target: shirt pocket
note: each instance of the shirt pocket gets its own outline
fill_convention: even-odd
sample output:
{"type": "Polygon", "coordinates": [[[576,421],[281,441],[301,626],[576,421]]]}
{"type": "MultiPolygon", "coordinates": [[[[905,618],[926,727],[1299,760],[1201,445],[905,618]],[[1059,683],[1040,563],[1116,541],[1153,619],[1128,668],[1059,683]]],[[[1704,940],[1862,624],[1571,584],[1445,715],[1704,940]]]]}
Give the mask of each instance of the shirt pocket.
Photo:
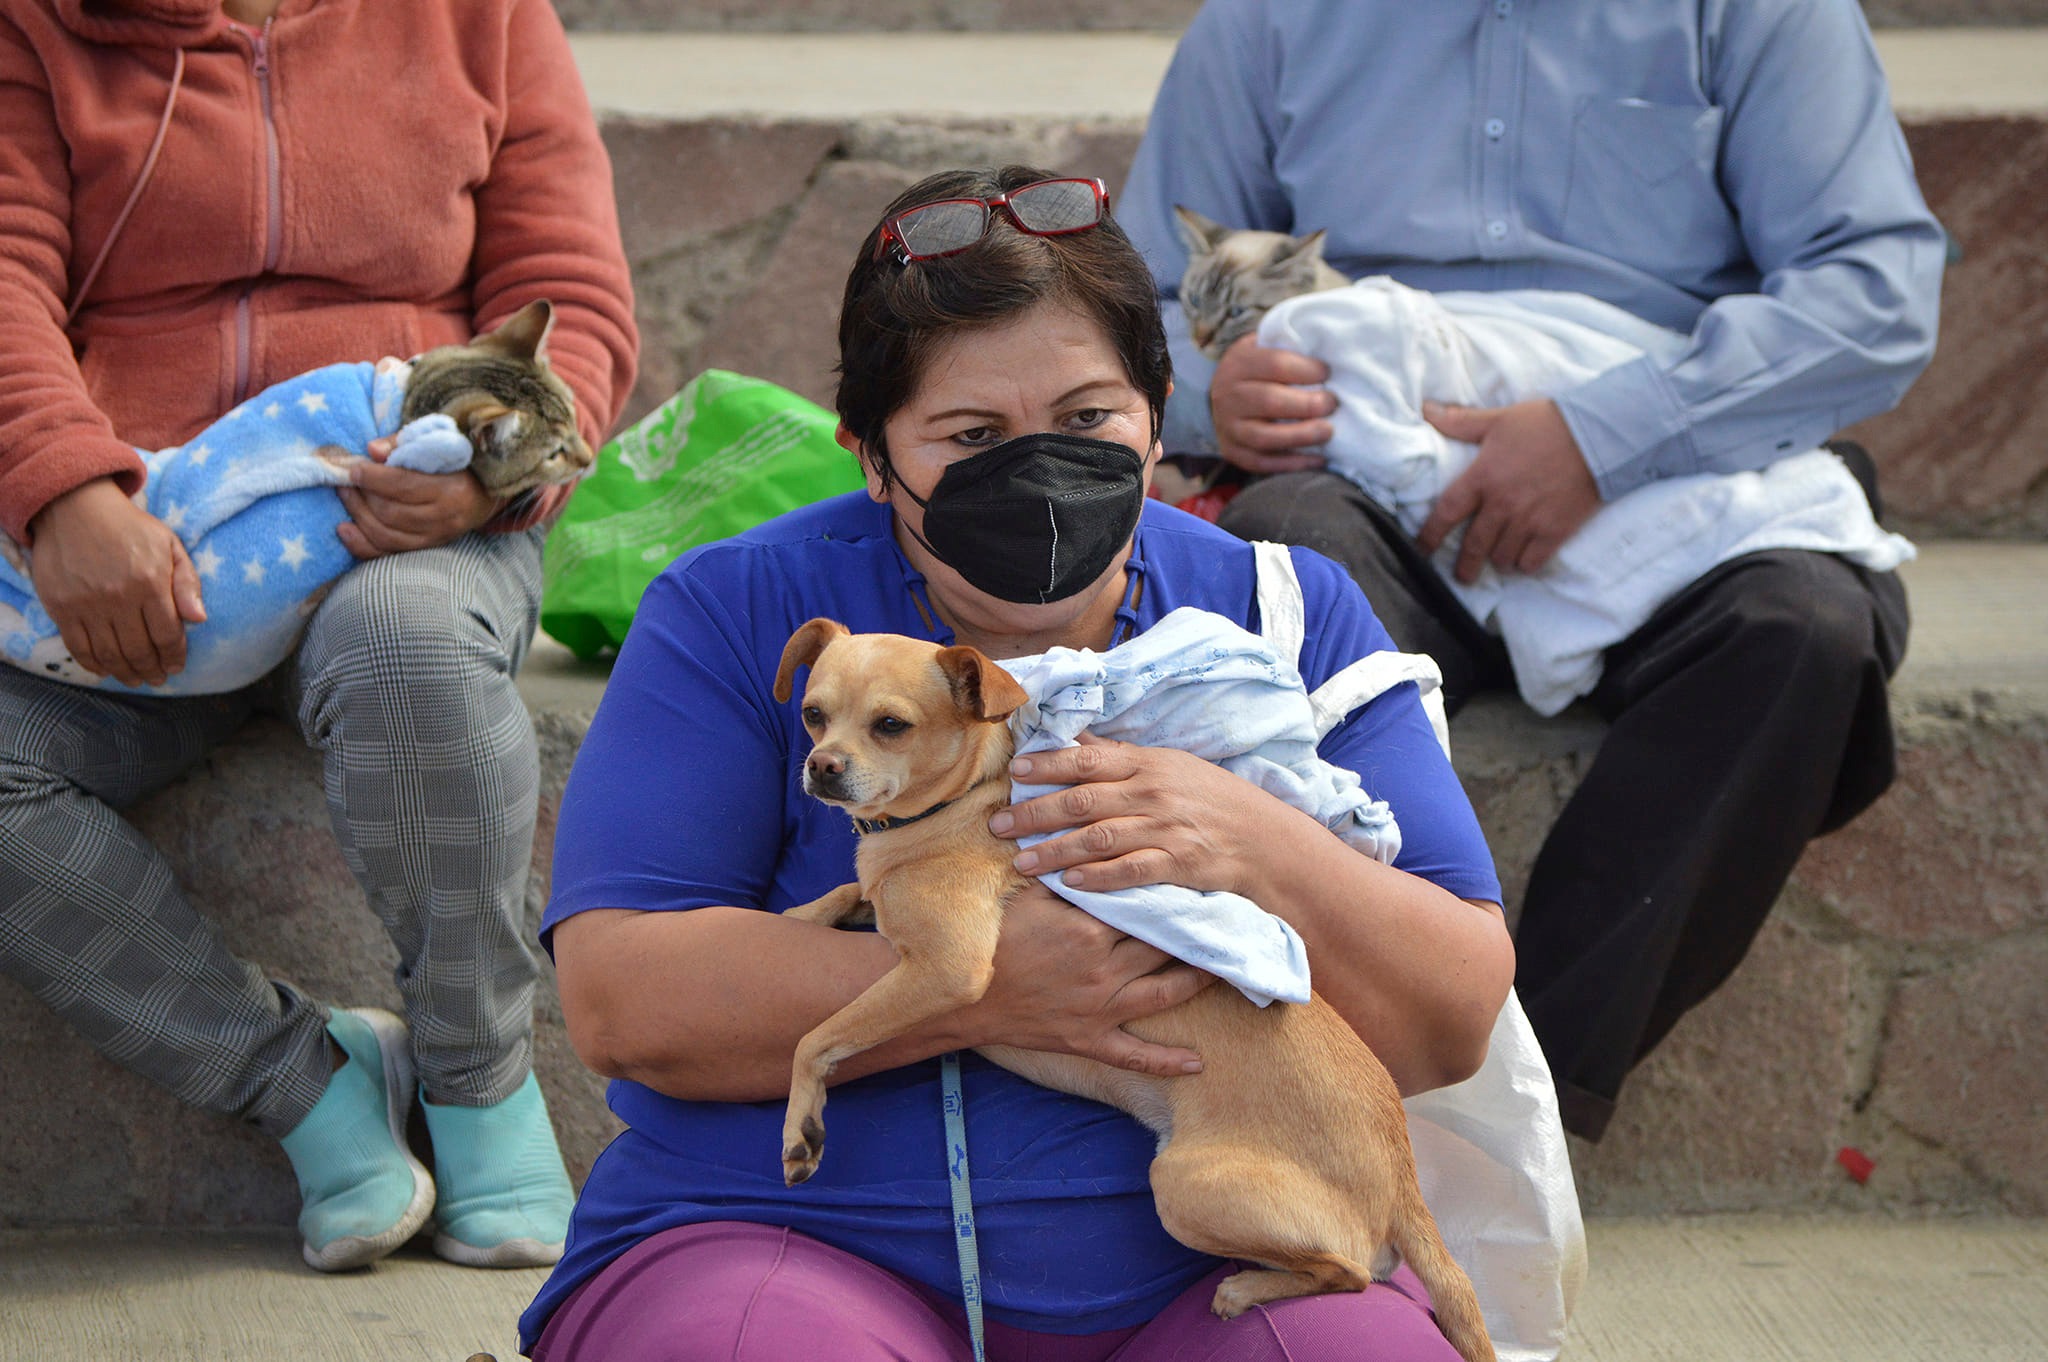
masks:
{"type": "Polygon", "coordinates": [[[1575,116],[1563,225],[1567,242],[1682,284],[1746,257],[1734,212],[1721,192],[1717,172],[1724,111],[1718,106],[1665,104],[1590,95],[1581,100],[1575,116]]]}

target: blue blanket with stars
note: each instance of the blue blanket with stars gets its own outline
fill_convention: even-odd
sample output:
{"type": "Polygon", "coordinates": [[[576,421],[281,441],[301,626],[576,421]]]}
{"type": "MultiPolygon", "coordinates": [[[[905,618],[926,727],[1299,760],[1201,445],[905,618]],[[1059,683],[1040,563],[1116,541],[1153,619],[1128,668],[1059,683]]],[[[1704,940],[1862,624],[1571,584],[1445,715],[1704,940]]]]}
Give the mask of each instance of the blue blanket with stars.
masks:
{"type": "Polygon", "coordinates": [[[237,690],[261,678],[290,656],[310,615],[333,582],[356,563],[335,532],[348,515],[335,489],[349,483],[349,467],[377,436],[399,435],[389,464],[425,472],[451,472],[469,465],[471,446],[447,415],[424,416],[400,429],[399,418],[410,365],[389,360],[321,367],[264,390],[182,445],[142,455],[148,476],[135,501],[180,536],[199,575],[207,620],[187,626],[187,665],[160,687],[132,688],[88,672],[73,659],[32,586],[33,555],[0,534],[0,655],[12,665],[76,684],[154,695],[214,694],[237,690]]]}

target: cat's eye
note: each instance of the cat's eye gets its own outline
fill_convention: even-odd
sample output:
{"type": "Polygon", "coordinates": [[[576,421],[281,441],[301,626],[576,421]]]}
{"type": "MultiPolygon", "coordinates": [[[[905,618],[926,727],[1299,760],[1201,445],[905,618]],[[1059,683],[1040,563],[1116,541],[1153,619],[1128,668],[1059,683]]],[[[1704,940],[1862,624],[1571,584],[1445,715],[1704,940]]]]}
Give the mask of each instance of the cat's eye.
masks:
{"type": "Polygon", "coordinates": [[[1251,310],[1247,305],[1240,303],[1231,305],[1226,311],[1226,317],[1233,319],[1241,318],[1251,310]]]}

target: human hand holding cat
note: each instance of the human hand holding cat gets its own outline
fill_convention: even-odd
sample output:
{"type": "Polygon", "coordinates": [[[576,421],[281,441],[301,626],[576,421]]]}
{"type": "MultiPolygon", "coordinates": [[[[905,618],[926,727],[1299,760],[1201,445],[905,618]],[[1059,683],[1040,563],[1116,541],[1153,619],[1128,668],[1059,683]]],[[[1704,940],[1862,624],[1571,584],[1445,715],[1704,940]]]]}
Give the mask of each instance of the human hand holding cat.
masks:
{"type": "Polygon", "coordinates": [[[88,670],[130,686],[159,685],[184,668],[186,658],[185,624],[205,621],[199,576],[177,534],[122,493],[112,480],[102,477],[53,500],[33,519],[34,588],[75,661],[88,670]]]}
{"type": "Polygon", "coordinates": [[[487,492],[469,471],[433,475],[386,465],[396,437],[382,437],[369,445],[369,460],[351,466],[349,486],[336,489],[352,519],[337,527],[337,535],[353,556],[364,559],[445,544],[485,524],[502,506],[501,500],[487,492]]]}
{"type": "Polygon", "coordinates": [[[1474,408],[1425,401],[1422,415],[1442,434],[1480,446],[1472,464],[1447,486],[1417,534],[1418,548],[1432,555],[1449,532],[1462,523],[1467,525],[1453,573],[1460,582],[1472,583],[1488,560],[1500,571],[1538,572],[1602,504],[1598,488],[1569,428],[1553,400],[1535,399],[1497,408],[1474,408]]]}
{"type": "Polygon", "coordinates": [[[1209,389],[1211,415],[1220,457],[1257,475],[1322,468],[1326,460],[1313,450],[1331,440],[1335,429],[1327,418],[1337,409],[1336,396],[1315,386],[1329,379],[1329,368],[1320,361],[1296,352],[1259,346],[1255,335],[1246,335],[1230,345],[1219,361],[1209,389]]]}

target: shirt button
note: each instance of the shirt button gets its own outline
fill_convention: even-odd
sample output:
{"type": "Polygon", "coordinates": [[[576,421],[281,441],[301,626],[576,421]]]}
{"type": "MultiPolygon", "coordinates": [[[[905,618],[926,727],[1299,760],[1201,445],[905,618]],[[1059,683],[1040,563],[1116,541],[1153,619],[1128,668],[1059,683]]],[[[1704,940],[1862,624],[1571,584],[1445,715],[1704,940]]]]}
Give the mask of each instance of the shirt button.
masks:
{"type": "Polygon", "coordinates": [[[1484,130],[1489,139],[1498,140],[1505,132],[1505,122],[1498,118],[1490,118],[1484,125],[1484,130]]]}
{"type": "Polygon", "coordinates": [[[1507,235],[1508,227],[1504,221],[1496,219],[1486,223],[1486,231],[1488,236],[1496,240],[1502,239],[1507,235]]]}
{"type": "Polygon", "coordinates": [[[1497,16],[1504,19],[1512,12],[1512,0],[1495,0],[1494,8],[1497,16]]]}

